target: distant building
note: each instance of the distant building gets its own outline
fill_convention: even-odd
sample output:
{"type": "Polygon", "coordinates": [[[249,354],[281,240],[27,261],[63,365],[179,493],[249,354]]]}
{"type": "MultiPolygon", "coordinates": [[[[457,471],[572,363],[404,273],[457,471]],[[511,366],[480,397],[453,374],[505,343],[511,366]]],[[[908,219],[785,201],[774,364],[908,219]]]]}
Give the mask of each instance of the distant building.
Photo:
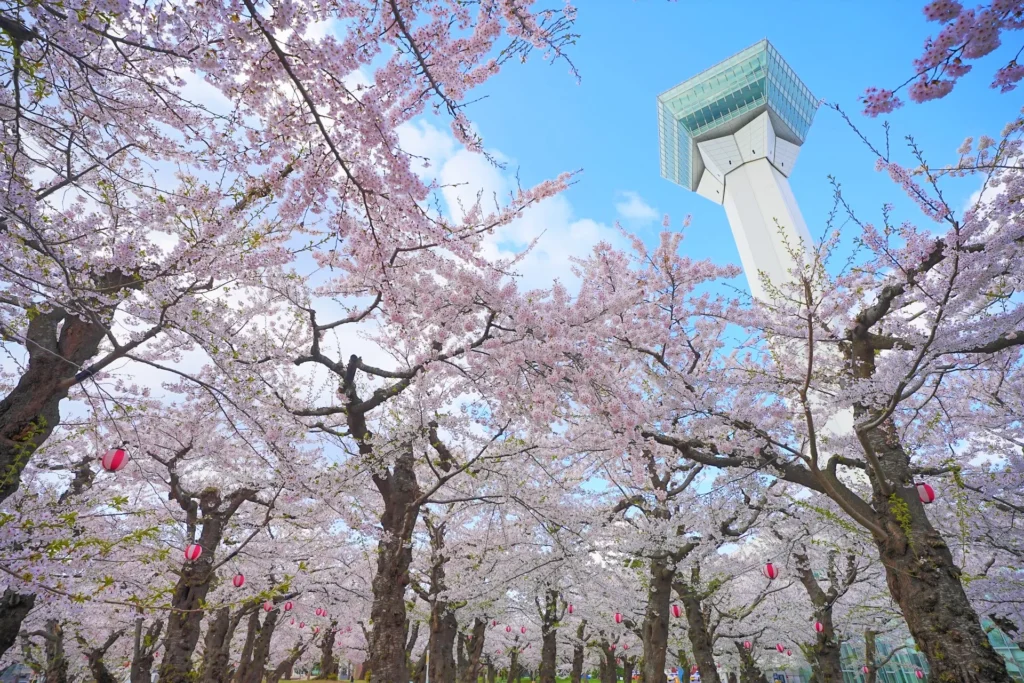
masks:
{"type": "Polygon", "coordinates": [[[0,683],[32,683],[37,680],[35,673],[28,667],[21,664],[12,664],[4,669],[0,674],[0,683]]]}

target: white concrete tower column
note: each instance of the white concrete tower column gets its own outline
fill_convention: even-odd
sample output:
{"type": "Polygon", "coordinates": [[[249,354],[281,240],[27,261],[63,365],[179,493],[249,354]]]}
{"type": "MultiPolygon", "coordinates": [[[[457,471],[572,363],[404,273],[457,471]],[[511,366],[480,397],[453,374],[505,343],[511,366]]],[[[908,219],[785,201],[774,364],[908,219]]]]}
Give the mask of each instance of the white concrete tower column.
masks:
{"type": "Polygon", "coordinates": [[[767,41],[762,41],[659,96],[662,176],[724,206],[752,295],[762,300],[768,297],[760,274],[776,285],[786,281],[795,265],[791,251],[812,246],[807,228],[788,182],[818,103],[767,41]]]}

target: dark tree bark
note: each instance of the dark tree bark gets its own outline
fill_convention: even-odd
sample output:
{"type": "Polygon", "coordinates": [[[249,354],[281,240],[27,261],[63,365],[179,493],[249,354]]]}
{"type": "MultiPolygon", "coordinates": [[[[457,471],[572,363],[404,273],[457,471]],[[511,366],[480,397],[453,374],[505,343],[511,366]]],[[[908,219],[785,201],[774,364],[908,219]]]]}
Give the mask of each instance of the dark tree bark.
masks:
{"type": "Polygon", "coordinates": [[[68,683],[68,662],[65,654],[64,641],[64,631],[59,621],[53,618],[46,620],[44,630],[31,632],[28,637],[39,637],[43,640],[44,662],[42,669],[43,683],[68,683]]]}
{"type": "Polygon", "coordinates": [[[259,613],[253,610],[249,615],[245,638],[243,644],[239,657],[238,664],[236,668],[234,680],[239,683],[241,683],[247,675],[252,659],[252,655],[255,644],[260,628],[259,613]]]}
{"type": "Polygon", "coordinates": [[[570,683],[581,683],[584,663],[586,642],[586,620],[582,620],[577,629],[576,636],[576,642],[574,643],[572,664],[570,678],[570,683]]]}
{"type": "Polygon", "coordinates": [[[486,621],[478,617],[474,622],[471,637],[466,640],[467,659],[464,666],[460,672],[460,683],[477,683],[480,673],[482,653],[485,645],[486,631],[486,621]]]}
{"type": "Polygon", "coordinates": [[[124,634],[124,628],[111,634],[103,644],[97,647],[93,647],[79,634],[76,638],[86,656],[89,669],[95,683],[118,683],[102,660],[109,648],[124,634]]]}
{"type": "MultiPolygon", "coordinates": [[[[264,621],[258,630],[258,634],[253,645],[251,658],[245,671],[239,678],[240,683],[260,683],[264,675],[271,646],[271,643],[280,612],[277,608],[266,614],[264,621]]],[[[259,611],[253,613],[258,617],[259,611]]]]}
{"type": "MultiPolygon", "coordinates": [[[[637,662],[636,658],[630,658],[622,657],[622,667],[623,673],[622,680],[626,683],[631,683],[633,675],[634,668],[637,662]]],[[[661,677],[664,677],[664,670],[662,670],[661,677]]]]}
{"type": "Polygon", "coordinates": [[[320,677],[326,679],[337,679],[339,671],[338,661],[333,652],[337,630],[337,620],[332,620],[328,628],[321,638],[320,647],[321,652],[320,665],[321,672],[320,677]]]}
{"type": "Polygon", "coordinates": [[[190,534],[194,538],[197,527],[203,526],[197,541],[203,551],[198,560],[184,562],[172,596],[165,643],[166,654],[159,669],[161,683],[193,683],[192,658],[199,638],[204,611],[203,607],[215,573],[215,553],[221,543],[228,522],[242,504],[255,499],[256,492],[248,488],[239,488],[224,498],[219,490],[210,487],[198,493],[187,492],[182,486],[176,471],[176,465],[192,448],[188,445],[166,461],[152,456],[167,467],[170,482],[169,498],[176,501],[186,514],[186,521],[190,534]]]}
{"type": "Polygon", "coordinates": [[[497,673],[496,668],[488,656],[486,668],[486,677],[487,683],[496,683],[497,679],[497,673]]]}
{"type": "Polygon", "coordinates": [[[421,654],[414,667],[412,667],[411,680],[415,683],[424,683],[426,680],[426,672],[427,668],[426,663],[427,655],[427,651],[425,648],[422,654],[421,654]]]}
{"type": "Polygon", "coordinates": [[[228,654],[225,645],[231,618],[230,607],[224,606],[216,611],[213,621],[209,623],[204,641],[203,657],[201,666],[200,679],[201,683],[217,683],[225,680],[228,662],[228,654]]]}
{"type": "Polygon", "coordinates": [[[870,629],[865,629],[864,635],[865,645],[865,666],[869,669],[865,676],[865,683],[876,683],[878,668],[875,663],[876,653],[876,635],[874,631],[870,629]]]}
{"type": "Polygon", "coordinates": [[[675,561],[670,565],[663,559],[651,559],[650,564],[650,582],[642,634],[644,656],[642,674],[645,681],[660,681],[664,676],[668,650],[668,639],[672,586],[675,573],[675,561]]]}
{"type": "Polygon", "coordinates": [[[599,674],[601,683],[617,683],[617,665],[615,653],[611,648],[611,644],[606,640],[600,639],[600,650],[601,656],[599,674]]]}
{"type": "Polygon", "coordinates": [[[405,599],[405,591],[410,581],[409,572],[411,561],[411,538],[421,506],[420,490],[416,480],[414,455],[410,447],[399,456],[391,470],[385,475],[374,474],[373,479],[384,501],[384,511],[381,517],[383,532],[378,548],[377,570],[372,582],[373,598],[371,609],[372,630],[369,643],[369,664],[376,681],[408,681],[408,673],[405,655],[405,626],[407,617],[405,599]]]}
{"type": "Polygon", "coordinates": [[[853,554],[848,556],[845,570],[841,575],[836,565],[836,555],[831,551],[828,556],[828,570],[829,586],[827,591],[823,589],[814,575],[806,548],[801,552],[795,552],[794,557],[798,576],[810,598],[814,609],[814,617],[824,625],[822,631],[817,633],[815,643],[808,649],[808,658],[820,683],[841,683],[843,679],[840,645],[836,637],[833,622],[833,607],[836,602],[856,580],[857,568],[853,554]]]}
{"type": "Polygon", "coordinates": [[[730,671],[728,674],[728,683],[738,683],[736,674],[735,673],[730,671]]]}
{"type": "Polygon", "coordinates": [[[520,651],[517,637],[511,653],[508,674],[508,682],[510,683],[514,682],[518,683],[519,679],[521,676],[519,662],[520,651]]]}
{"type": "Polygon", "coordinates": [[[148,629],[143,634],[144,619],[141,615],[136,618],[134,632],[132,658],[130,669],[130,675],[131,683],[151,683],[152,677],[151,673],[156,651],[159,645],[164,622],[160,619],[151,623],[148,629]]]}
{"type": "Polygon", "coordinates": [[[454,612],[447,608],[447,603],[439,600],[431,616],[431,630],[428,661],[429,677],[430,681],[456,681],[454,653],[455,640],[458,634],[458,626],[454,612]]]}
{"type": "Polygon", "coordinates": [[[560,597],[557,591],[549,588],[545,593],[545,599],[542,606],[538,597],[535,600],[541,623],[541,632],[542,646],[539,679],[539,683],[555,683],[557,656],[557,629],[566,612],[567,605],[563,599],[560,606],[560,597]]]}
{"type": "Polygon", "coordinates": [[[293,669],[295,664],[314,640],[310,639],[304,643],[300,642],[294,647],[286,658],[282,661],[272,670],[266,672],[266,683],[278,683],[284,677],[291,678],[293,669]]]}
{"type": "MultiPolygon", "coordinates": [[[[768,683],[766,676],[759,667],[754,659],[752,650],[745,648],[742,642],[736,641],[734,644],[737,649],[739,656],[741,665],[740,676],[740,683],[768,683]]],[[[702,668],[701,673],[703,678],[704,673],[702,668]]]]}
{"type": "Polygon", "coordinates": [[[20,632],[22,623],[34,606],[36,596],[31,593],[20,593],[7,587],[0,599],[0,658],[4,655],[10,647],[14,645],[20,632]]]}
{"type": "MultiPolygon", "coordinates": [[[[25,348],[28,355],[28,365],[14,389],[0,401],[0,503],[19,489],[22,472],[36,449],[42,445],[60,423],[59,405],[76,381],[76,374],[97,352],[106,332],[105,326],[92,321],[87,321],[58,308],[32,316],[27,327],[25,348]]],[[[116,288],[117,284],[113,279],[109,284],[116,288]]]]}
{"type": "Polygon", "coordinates": [[[709,628],[702,604],[704,597],[701,587],[699,564],[691,567],[691,577],[689,582],[682,580],[675,581],[673,586],[682,604],[687,621],[687,634],[696,663],[699,668],[703,683],[721,683],[714,657],[714,640],[709,628]]]}

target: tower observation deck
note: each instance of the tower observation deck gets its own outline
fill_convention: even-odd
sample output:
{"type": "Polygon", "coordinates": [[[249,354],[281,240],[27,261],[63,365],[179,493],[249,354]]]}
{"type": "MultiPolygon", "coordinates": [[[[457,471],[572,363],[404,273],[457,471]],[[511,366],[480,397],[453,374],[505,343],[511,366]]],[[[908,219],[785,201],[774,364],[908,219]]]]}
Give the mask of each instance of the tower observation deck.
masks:
{"type": "Polygon", "coordinates": [[[658,96],[661,174],[665,178],[724,206],[753,296],[764,299],[767,295],[760,274],[776,285],[786,281],[795,264],[789,250],[811,246],[810,237],[788,182],[819,103],[767,40],[763,40],[658,96]]]}

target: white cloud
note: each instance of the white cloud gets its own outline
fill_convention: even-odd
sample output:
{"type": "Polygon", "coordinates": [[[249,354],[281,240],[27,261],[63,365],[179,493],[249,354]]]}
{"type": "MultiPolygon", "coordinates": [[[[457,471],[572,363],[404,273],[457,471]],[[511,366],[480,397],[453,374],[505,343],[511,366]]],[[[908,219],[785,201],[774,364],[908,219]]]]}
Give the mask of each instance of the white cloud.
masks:
{"type": "Polygon", "coordinates": [[[623,199],[614,205],[620,217],[626,221],[637,223],[649,223],[658,219],[659,215],[656,209],[647,204],[637,192],[633,191],[624,191],[619,193],[623,199]]]}
{"type": "MultiPolygon", "coordinates": [[[[616,229],[591,219],[577,217],[571,204],[563,193],[527,208],[516,220],[495,230],[485,241],[486,256],[493,259],[508,259],[523,252],[537,238],[537,243],[526,257],[516,265],[516,272],[521,275],[520,283],[527,288],[546,288],[556,279],[573,288],[577,279],[571,272],[572,258],[586,256],[601,240],[621,245],[623,239],[616,229]]],[[[480,155],[459,149],[441,165],[439,180],[444,186],[442,191],[449,215],[458,217],[480,197],[485,210],[495,208],[495,202],[504,202],[515,188],[514,179],[480,155]]],[[[492,155],[504,162],[499,152],[492,151],[492,155]]]]}

